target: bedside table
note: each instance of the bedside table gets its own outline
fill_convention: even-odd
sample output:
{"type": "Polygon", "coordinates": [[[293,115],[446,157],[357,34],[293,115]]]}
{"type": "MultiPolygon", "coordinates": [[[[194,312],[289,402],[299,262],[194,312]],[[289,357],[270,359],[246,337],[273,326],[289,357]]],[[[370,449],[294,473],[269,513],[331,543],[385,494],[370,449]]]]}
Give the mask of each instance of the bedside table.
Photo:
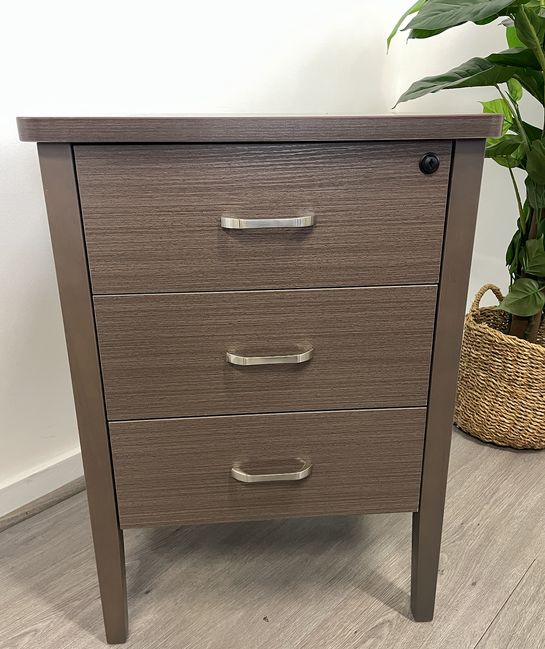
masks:
{"type": "Polygon", "coordinates": [[[485,138],[501,134],[501,115],[466,116],[310,117],[18,118],[20,139],[37,142],[55,259],[76,406],[107,639],[111,643],[125,642],[128,630],[123,537],[124,528],[343,514],[413,512],[412,609],[416,621],[432,620],[433,614],[458,362],[485,143],[485,138]]]}

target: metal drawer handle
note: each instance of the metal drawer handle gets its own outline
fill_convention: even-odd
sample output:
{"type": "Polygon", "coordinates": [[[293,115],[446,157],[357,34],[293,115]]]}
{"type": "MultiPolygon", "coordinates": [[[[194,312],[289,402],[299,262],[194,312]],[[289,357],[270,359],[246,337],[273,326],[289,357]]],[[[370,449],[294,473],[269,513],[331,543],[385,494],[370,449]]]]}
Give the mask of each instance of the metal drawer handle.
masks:
{"type": "Polygon", "coordinates": [[[234,365],[256,365],[279,364],[284,364],[303,363],[309,361],[313,356],[313,350],[312,348],[302,353],[288,355],[270,356],[242,356],[227,352],[227,361],[234,365]]]}
{"type": "Polygon", "coordinates": [[[313,226],[315,223],[315,218],[313,213],[301,217],[287,218],[257,219],[247,219],[233,218],[225,216],[221,216],[221,227],[228,229],[274,228],[301,228],[313,226]]]}
{"type": "Polygon", "coordinates": [[[246,483],[282,481],[296,481],[301,480],[307,477],[311,474],[312,464],[307,461],[300,460],[303,464],[300,470],[295,472],[262,474],[250,474],[237,467],[233,467],[231,470],[231,476],[238,481],[246,483]]]}

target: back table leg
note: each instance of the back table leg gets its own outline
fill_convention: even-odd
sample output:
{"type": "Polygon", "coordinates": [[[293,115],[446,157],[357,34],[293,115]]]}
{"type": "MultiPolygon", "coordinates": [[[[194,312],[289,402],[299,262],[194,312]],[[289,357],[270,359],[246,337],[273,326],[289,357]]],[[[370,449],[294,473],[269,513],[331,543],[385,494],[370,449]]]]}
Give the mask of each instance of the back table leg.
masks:
{"type": "Polygon", "coordinates": [[[453,152],[436,319],[433,358],[432,358],[421,488],[420,507],[413,517],[413,532],[411,605],[415,621],[428,621],[433,618],[449,457],[459,361],[462,337],[462,323],[465,309],[474,235],[484,156],[485,140],[458,140],[453,143],[453,152]]]}

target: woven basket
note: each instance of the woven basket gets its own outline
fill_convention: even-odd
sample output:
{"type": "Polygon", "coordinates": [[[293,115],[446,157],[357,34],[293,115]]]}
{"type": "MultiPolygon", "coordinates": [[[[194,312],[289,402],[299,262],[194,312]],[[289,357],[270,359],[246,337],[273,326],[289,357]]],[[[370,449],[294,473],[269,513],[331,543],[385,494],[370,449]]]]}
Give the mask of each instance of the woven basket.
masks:
{"type": "Polygon", "coordinates": [[[508,316],[506,312],[488,307],[480,308],[480,300],[487,290],[492,290],[500,302],[504,298],[501,292],[495,285],[487,284],[478,292],[469,312],[466,316],[458,382],[458,388],[455,412],[455,423],[461,430],[484,441],[520,449],[545,449],[545,322],[541,326],[536,343],[531,343],[506,334],[508,326],[508,316]]]}

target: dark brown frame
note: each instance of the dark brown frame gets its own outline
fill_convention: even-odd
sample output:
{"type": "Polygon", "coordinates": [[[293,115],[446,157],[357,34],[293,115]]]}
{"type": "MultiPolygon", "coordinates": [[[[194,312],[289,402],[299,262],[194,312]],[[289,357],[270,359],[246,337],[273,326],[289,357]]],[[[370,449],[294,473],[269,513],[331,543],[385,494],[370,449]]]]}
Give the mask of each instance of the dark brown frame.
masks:
{"type": "Polygon", "coordinates": [[[476,115],[431,115],[347,116],[327,116],[313,117],[291,116],[246,117],[242,116],[194,117],[116,117],[60,118],[18,117],[19,136],[22,141],[79,143],[174,142],[247,142],[411,140],[440,139],[451,140],[490,137],[490,133],[501,133],[503,116],[498,114],[476,115]]]}
{"type": "Polygon", "coordinates": [[[84,468],[94,546],[107,641],[112,644],[126,642],[128,630],[128,622],[123,533],[119,526],[113,472],[91,293],[72,146],[68,144],[48,143],[38,145],[38,150],[58,282],[84,468]]]}
{"type": "Polygon", "coordinates": [[[462,340],[463,324],[470,270],[484,156],[485,139],[473,140],[459,140],[454,142],[439,288],[430,381],[419,512],[413,514],[411,593],[411,607],[415,621],[429,621],[433,619],[441,539],[459,360],[462,340]]]}
{"type": "MultiPolygon", "coordinates": [[[[71,143],[50,142],[38,144],[39,155],[59,287],[85,472],[93,536],[107,639],[108,643],[123,643],[128,631],[123,534],[119,526],[113,472],[91,293],[73,153],[71,143]]],[[[411,604],[415,621],[428,621],[433,617],[459,354],[483,162],[485,137],[498,135],[502,127],[498,116],[471,116],[468,120],[469,127],[464,131],[462,117],[434,118],[428,137],[450,139],[454,130],[460,139],[454,140],[431,372],[419,511],[414,514],[411,604]]],[[[19,121],[22,139],[69,138],[69,142],[102,142],[129,127],[125,138],[115,137],[116,141],[146,141],[154,131],[152,122],[143,118],[135,125],[135,120],[105,119],[103,134],[97,133],[97,119],[85,138],[83,130],[89,127],[89,120],[57,120],[50,118],[39,120],[29,118],[19,121]]],[[[341,139],[351,140],[394,139],[390,135],[411,124],[404,118],[335,118],[333,133],[321,129],[318,140],[341,139]],[[343,137],[339,131],[342,119],[349,120],[343,137]]],[[[216,117],[216,141],[247,141],[250,133],[253,139],[264,141],[271,139],[267,118],[263,120],[264,136],[257,138],[255,119],[236,123],[234,131],[216,117]],[[224,128],[218,139],[217,130],[224,128]]],[[[297,118],[296,122],[282,124],[284,139],[306,140],[305,134],[315,133],[324,126],[322,118],[297,118]],[[286,137],[286,127],[292,134],[286,137]]],[[[160,126],[169,133],[184,132],[195,136],[195,123],[202,130],[205,126],[194,119],[170,118],[172,123],[160,126]]],[[[398,139],[414,139],[421,132],[426,118],[419,118],[414,129],[398,139]]],[[[168,141],[174,142],[185,140],[179,137],[168,141]]]]}

